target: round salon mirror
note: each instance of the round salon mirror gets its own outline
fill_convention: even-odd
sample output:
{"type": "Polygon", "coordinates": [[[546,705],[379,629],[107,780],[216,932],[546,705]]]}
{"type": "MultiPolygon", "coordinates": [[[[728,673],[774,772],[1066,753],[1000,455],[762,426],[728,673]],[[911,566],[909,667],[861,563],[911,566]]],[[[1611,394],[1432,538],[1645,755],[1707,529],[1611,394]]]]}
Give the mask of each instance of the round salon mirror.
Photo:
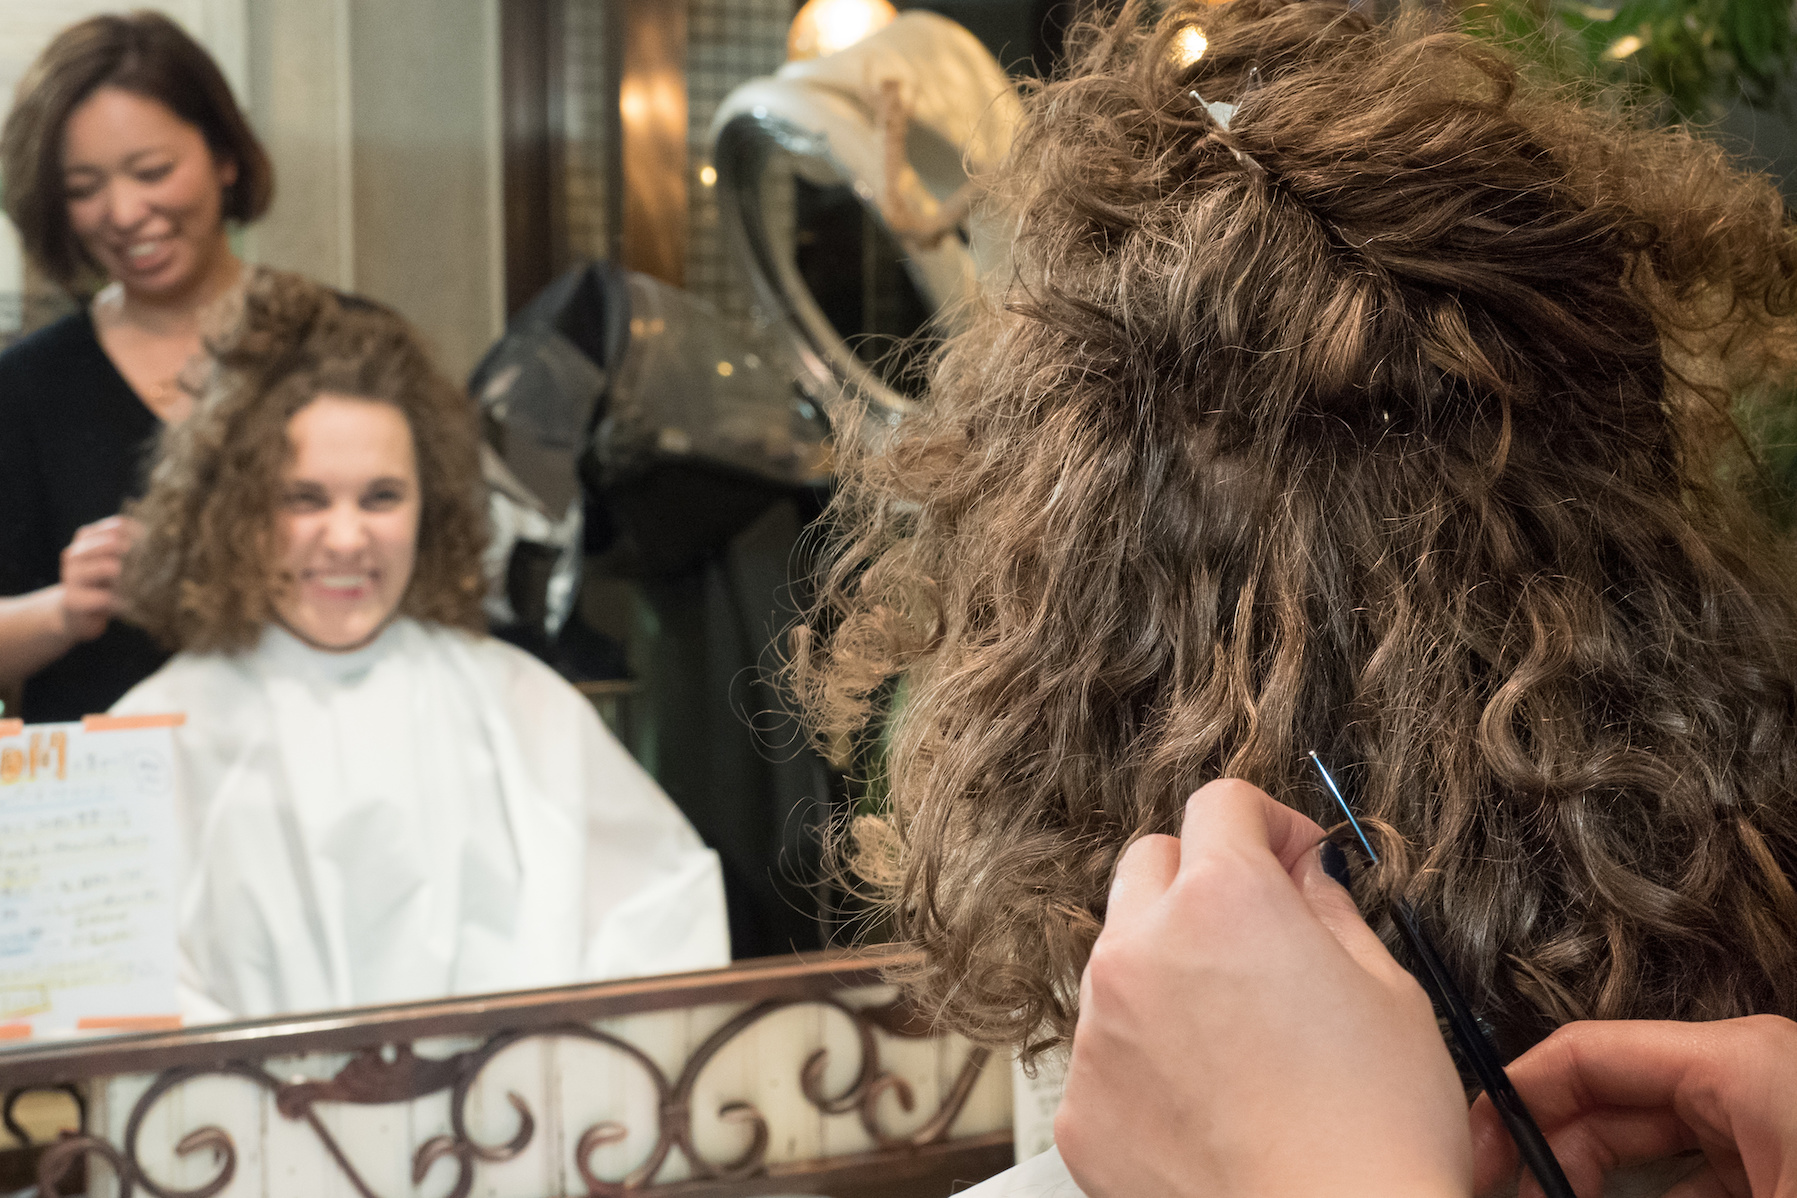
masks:
{"type": "Polygon", "coordinates": [[[922,389],[922,366],[936,342],[956,328],[958,308],[972,297],[981,279],[1004,267],[1004,245],[969,212],[969,176],[994,164],[1007,148],[1019,111],[1018,97],[1004,70],[972,34],[946,17],[913,10],[858,44],[827,57],[789,64],[774,76],[753,80],[728,95],[710,127],[711,157],[726,234],[748,271],[758,304],[784,337],[802,385],[830,411],[863,405],[874,422],[897,423],[922,389]]]}

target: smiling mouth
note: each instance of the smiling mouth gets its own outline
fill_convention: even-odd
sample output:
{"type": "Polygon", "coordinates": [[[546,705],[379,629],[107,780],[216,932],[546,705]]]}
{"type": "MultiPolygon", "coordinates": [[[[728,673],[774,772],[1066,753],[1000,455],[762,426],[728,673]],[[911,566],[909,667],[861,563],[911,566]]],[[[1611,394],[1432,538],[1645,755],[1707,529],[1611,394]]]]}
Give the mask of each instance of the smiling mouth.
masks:
{"type": "Polygon", "coordinates": [[[350,574],[311,575],[307,579],[316,587],[324,591],[342,594],[356,594],[373,589],[375,580],[372,574],[350,574]]]}
{"type": "Polygon", "coordinates": [[[126,260],[134,264],[143,262],[153,257],[162,251],[168,243],[166,239],[136,242],[124,248],[123,255],[126,260]]]}

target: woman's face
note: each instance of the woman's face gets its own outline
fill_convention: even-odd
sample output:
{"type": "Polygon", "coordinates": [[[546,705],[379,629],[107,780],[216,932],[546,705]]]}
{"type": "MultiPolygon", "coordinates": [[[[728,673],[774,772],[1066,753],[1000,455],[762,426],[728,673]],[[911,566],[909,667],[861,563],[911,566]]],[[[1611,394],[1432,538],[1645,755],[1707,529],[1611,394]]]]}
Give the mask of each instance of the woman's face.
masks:
{"type": "Polygon", "coordinates": [[[96,262],[130,292],[148,296],[176,295],[199,283],[228,248],[222,222],[223,190],[237,180],[235,163],[216,160],[200,131],[155,100],[115,87],[101,87],[72,111],[63,129],[62,166],[70,227],[96,262]]]}
{"type": "Polygon", "coordinates": [[[390,403],[325,392],[297,412],[288,423],[289,460],[282,479],[278,524],[280,539],[272,597],[276,616],[287,629],[314,647],[338,652],[358,648],[373,639],[394,615],[413,573],[421,507],[420,489],[412,432],[402,411],[390,403]]]}

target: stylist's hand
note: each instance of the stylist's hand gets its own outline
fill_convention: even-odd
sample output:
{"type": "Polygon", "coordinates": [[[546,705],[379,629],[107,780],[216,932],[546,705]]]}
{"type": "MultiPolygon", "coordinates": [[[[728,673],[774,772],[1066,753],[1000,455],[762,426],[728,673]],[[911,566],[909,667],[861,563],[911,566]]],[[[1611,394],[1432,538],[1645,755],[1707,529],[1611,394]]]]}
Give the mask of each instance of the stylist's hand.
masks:
{"type": "Polygon", "coordinates": [[[1224,779],[1203,787],[1188,802],[1181,837],[1150,836],[1133,843],[1117,866],[1105,925],[1086,969],[1065,1094],[1055,1125],[1057,1145],[1077,1182],[1090,1198],[1184,1195],[1462,1197],[1471,1191],[1472,1166],[1464,1095],[1425,994],[1362,922],[1348,894],[1322,872],[1317,856],[1321,828],[1245,782],[1224,779]]]}
{"type": "Polygon", "coordinates": [[[61,556],[61,609],[66,632],[74,642],[89,641],[101,635],[118,608],[117,586],[125,556],[142,533],[138,522],[126,516],[114,516],[81,527],[61,556]]]}
{"type": "MultiPolygon", "coordinates": [[[[1711,1022],[1590,1021],[1565,1025],[1509,1066],[1506,1072],[1548,1139],[1577,1193],[1601,1194],[1604,1174],[1614,1169],[1700,1148],[1707,1161],[1704,1169],[1669,1192],[1666,1198],[1797,1198],[1797,1023],[1770,1015],[1711,1022]]],[[[1482,1095],[1471,1114],[1481,1192],[1506,1179],[1516,1168],[1515,1147],[1488,1101],[1482,1095]]],[[[1532,1177],[1524,1177],[1520,1197],[1541,1194],[1532,1177]]]]}

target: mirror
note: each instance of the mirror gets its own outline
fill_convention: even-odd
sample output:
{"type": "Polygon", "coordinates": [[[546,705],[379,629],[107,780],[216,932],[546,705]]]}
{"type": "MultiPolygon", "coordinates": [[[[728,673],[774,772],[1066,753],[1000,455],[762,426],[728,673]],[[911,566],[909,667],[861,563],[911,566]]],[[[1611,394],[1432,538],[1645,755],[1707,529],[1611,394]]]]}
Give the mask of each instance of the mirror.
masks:
{"type": "MultiPolygon", "coordinates": [[[[914,11],[860,51],[783,68],[787,12],[722,0],[696,0],[679,14],[643,4],[410,0],[320,7],[306,0],[160,0],[156,4],[213,57],[274,162],[277,200],[266,216],[231,234],[243,261],[290,270],[397,310],[423,333],[445,373],[466,379],[530,302],[566,270],[609,259],[622,283],[623,352],[495,363],[476,379],[477,399],[507,365],[569,378],[607,403],[583,412],[568,459],[587,487],[557,490],[532,477],[527,448],[494,434],[487,482],[541,519],[525,539],[558,545],[557,552],[492,560],[543,607],[500,613],[518,622],[603,632],[565,672],[722,859],[737,956],[820,946],[836,934],[824,911],[841,896],[817,897],[818,828],[841,797],[840,783],[801,743],[767,674],[774,635],[790,620],[807,564],[793,552],[825,499],[828,435],[854,394],[889,424],[916,402],[919,366],[980,274],[1002,268],[1002,246],[953,211],[966,183],[963,153],[990,162],[1017,101],[993,52],[1021,50],[1014,29],[1040,26],[1052,3],[1001,0],[974,6],[1000,34],[981,41],[937,15],[914,11]],[[683,113],[676,144],[628,162],[656,175],[657,195],[686,201],[657,213],[685,255],[669,278],[632,257],[648,239],[624,204],[623,149],[640,116],[621,49],[648,38],[682,49],[681,94],[653,92],[656,113],[683,113]],[[901,172],[885,177],[895,127],[901,172]],[[680,538],[718,523],[695,550],[680,538]],[[948,213],[934,234],[917,225],[948,213]]],[[[385,827],[345,818],[366,833],[317,848],[310,881],[353,905],[379,905],[418,881],[380,851],[380,844],[440,835],[449,820],[385,827]]],[[[0,222],[0,347],[19,340],[79,307],[26,258],[10,225],[0,222]]],[[[0,85],[7,95],[58,29],[116,5],[68,0],[0,10],[0,85]]],[[[412,757],[450,759],[480,732],[471,724],[412,757]]],[[[457,859],[467,894],[510,866],[457,859]]],[[[316,922],[299,921],[278,936],[317,938],[316,922]]],[[[307,800],[288,812],[302,822],[318,812],[307,800]]],[[[0,1024],[24,1017],[12,1002],[0,1024]]],[[[322,990],[304,1005],[332,1005],[322,990]]]]}

